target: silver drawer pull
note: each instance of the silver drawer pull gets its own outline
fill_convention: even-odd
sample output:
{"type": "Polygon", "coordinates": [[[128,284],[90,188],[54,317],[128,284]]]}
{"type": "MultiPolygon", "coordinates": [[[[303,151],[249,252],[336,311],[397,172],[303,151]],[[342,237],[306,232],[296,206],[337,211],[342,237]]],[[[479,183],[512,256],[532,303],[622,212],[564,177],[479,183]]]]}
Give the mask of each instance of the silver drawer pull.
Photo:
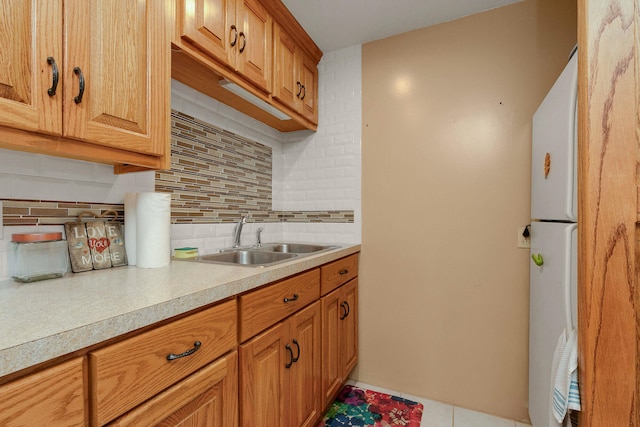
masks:
{"type": "Polygon", "coordinates": [[[196,341],[194,344],[194,347],[180,354],[176,354],[170,353],[170,354],[166,356],[166,359],[170,361],[184,357],[189,356],[196,352],[201,346],[202,345],[200,341],[196,341]]]}
{"type": "Polygon", "coordinates": [[[345,269],[343,271],[342,269],[339,273],[339,275],[344,275],[348,274],[349,270],[345,269]]]}
{"type": "Polygon", "coordinates": [[[285,303],[292,302],[297,300],[299,296],[298,294],[294,294],[292,298],[285,297],[283,301],[285,303]]]}

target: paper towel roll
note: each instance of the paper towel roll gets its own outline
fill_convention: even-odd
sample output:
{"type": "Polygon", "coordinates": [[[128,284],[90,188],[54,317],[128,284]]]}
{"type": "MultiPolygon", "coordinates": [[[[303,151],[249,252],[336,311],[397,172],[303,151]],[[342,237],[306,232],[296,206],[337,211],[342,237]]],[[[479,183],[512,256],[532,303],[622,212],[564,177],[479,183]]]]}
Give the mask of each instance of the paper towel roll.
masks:
{"type": "Polygon", "coordinates": [[[141,268],[152,268],[163,267],[169,265],[171,252],[170,247],[170,239],[171,225],[170,221],[171,211],[171,195],[167,193],[142,192],[137,194],[136,213],[136,258],[137,266],[141,268]]]}
{"type": "Polygon", "coordinates": [[[137,261],[136,252],[136,213],[137,193],[126,193],[124,199],[124,230],[125,248],[127,253],[128,263],[130,265],[136,265],[137,261]]]}

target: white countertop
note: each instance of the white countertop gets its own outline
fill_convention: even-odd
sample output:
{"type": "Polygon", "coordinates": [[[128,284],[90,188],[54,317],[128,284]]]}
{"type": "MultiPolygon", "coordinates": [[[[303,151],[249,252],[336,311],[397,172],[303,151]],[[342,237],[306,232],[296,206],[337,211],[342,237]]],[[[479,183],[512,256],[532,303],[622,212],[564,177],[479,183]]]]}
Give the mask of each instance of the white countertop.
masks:
{"type": "Polygon", "coordinates": [[[206,305],[360,251],[360,245],[343,245],[335,249],[268,267],[246,267],[172,260],[168,267],[145,269],[129,266],[79,273],[70,273],[59,279],[28,283],[19,283],[12,280],[0,281],[0,377],[84,348],[206,305]]]}

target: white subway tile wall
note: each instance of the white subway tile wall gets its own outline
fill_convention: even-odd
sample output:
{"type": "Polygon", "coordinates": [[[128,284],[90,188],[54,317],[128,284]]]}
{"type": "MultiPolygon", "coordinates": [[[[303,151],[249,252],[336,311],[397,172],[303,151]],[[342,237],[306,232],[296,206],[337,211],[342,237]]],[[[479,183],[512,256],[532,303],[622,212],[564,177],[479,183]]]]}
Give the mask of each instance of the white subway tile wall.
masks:
{"type": "Polygon", "coordinates": [[[283,148],[284,184],[282,202],[282,210],[338,210],[353,209],[355,217],[353,229],[354,233],[353,242],[358,242],[362,239],[360,233],[361,215],[360,210],[361,196],[361,46],[357,45],[325,54],[319,65],[319,130],[296,144],[286,144],[283,148]]]}
{"type": "Polygon", "coordinates": [[[122,203],[125,192],[134,191],[153,191],[154,185],[154,172],[142,172],[120,175],[114,175],[113,166],[16,151],[0,149],[0,199],[57,200],[109,203],[122,203]]]}
{"type": "MultiPolygon", "coordinates": [[[[357,243],[361,241],[361,128],[361,45],[326,53],[319,64],[319,127],[316,133],[307,131],[280,133],[176,81],[172,81],[172,108],[229,131],[269,146],[273,149],[273,209],[287,211],[309,211],[354,210],[354,223],[248,223],[243,233],[242,244],[253,244],[258,226],[264,228],[263,241],[292,240],[317,242],[357,243]]],[[[107,203],[123,203],[125,192],[154,191],[154,172],[114,175],[111,166],[0,149],[0,199],[50,200],[107,203]]],[[[172,248],[190,246],[201,248],[201,253],[210,253],[231,245],[232,224],[174,224],[172,228],[172,248]]],[[[45,227],[4,226],[4,238],[0,240],[0,280],[7,278],[7,245],[12,233],[40,230],[44,231],[45,227]]]]}
{"type": "Polygon", "coordinates": [[[360,241],[355,239],[355,235],[354,230],[356,226],[352,223],[283,223],[284,228],[282,238],[285,241],[291,241],[327,243],[357,243],[360,241]]]}
{"type": "Polygon", "coordinates": [[[263,144],[271,147],[275,150],[279,150],[282,146],[282,134],[274,129],[233,109],[177,81],[172,79],[172,94],[171,107],[175,110],[254,141],[258,141],[263,144]]]}

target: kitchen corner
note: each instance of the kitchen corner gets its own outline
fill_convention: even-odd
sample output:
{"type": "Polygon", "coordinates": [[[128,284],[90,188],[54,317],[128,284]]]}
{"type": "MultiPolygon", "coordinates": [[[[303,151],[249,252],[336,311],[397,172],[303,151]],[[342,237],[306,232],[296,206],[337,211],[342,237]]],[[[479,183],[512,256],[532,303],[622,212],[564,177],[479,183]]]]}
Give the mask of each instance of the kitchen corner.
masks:
{"type": "MultiPolygon", "coordinates": [[[[103,404],[83,403],[82,392],[97,397],[96,380],[87,381],[85,375],[94,379],[92,354],[118,346],[165,330],[224,308],[225,319],[242,320],[238,294],[249,295],[308,278],[306,270],[313,272],[312,280],[304,286],[313,287],[313,296],[283,306],[307,313],[310,307],[319,322],[321,309],[332,304],[331,319],[341,315],[341,302],[355,296],[356,279],[320,297],[320,270],[357,257],[361,242],[360,221],[360,45],[325,55],[318,69],[334,79],[325,81],[323,90],[337,93],[319,100],[320,113],[325,124],[312,134],[306,130],[284,135],[174,80],[171,87],[172,127],[172,170],[139,172],[114,175],[112,166],[25,152],[0,149],[0,197],[3,201],[4,239],[0,239],[0,380],[6,401],[0,404],[0,424],[20,406],[46,406],[45,421],[49,410],[66,407],[74,420],[86,419],[85,409],[91,413],[90,425],[101,425],[102,416],[89,408],[102,408],[103,404]],[[237,267],[172,260],[169,267],[146,270],[132,266],[70,274],[60,279],[22,284],[9,280],[8,249],[12,234],[42,231],[61,232],[65,222],[75,221],[79,211],[124,211],[123,202],[126,192],[172,192],[171,248],[197,247],[200,255],[212,254],[232,245],[234,222],[243,215],[252,215],[243,232],[241,246],[254,245],[256,228],[263,228],[262,242],[326,242],[340,247],[301,259],[263,268],[237,267]],[[14,389],[26,389],[35,400],[42,387],[57,387],[59,397],[68,392],[76,397],[73,404],[32,400],[14,389]],[[340,116],[351,111],[349,122],[340,116]],[[55,379],[50,382],[42,381],[42,375],[55,379]],[[347,84],[353,91],[340,90],[347,84]],[[25,388],[24,382],[35,381],[25,388]]],[[[241,352],[233,323],[233,347],[215,346],[217,351],[229,352],[214,361],[205,343],[192,357],[166,365],[165,353],[154,362],[165,366],[153,372],[153,386],[163,384],[164,370],[205,361],[198,372],[208,373],[226,360],[237,365],[241,352]]],[[[179,347],[166,351],[179,353],[195,343],[186,334],[133,348],[179,347]]],[[[106,394],[127,397],[134,393],[115,391],[106,394]]],[[[118,361],[117,365],[136,366],[137,361],[118,361]]],[[[213,321],[213,330],[229,323],[213,321]]],[[[237,425],[237,407],[234,419],[222,424],[237,425]]],[[[354,303],[352,313],[347,319],[358,319],[354,303]]],[[[333,340],[338,336],[335,330],[326,339],[333,340]]],[[[280,317],[285,326],[294,324],[280,317]]],[[[173,378],[181,385],[186,378],[173,378]]],[[[312,345],[319,346],[319,336],[312,345]]]]}
{"type": "MultiPolygon", "coordinates": [[[[448,0],[384,2],[302,2],[298,0],[25,1],[9,0],[1,10],[0,46],[5,47],[0,64],[0,226],[0,426],[199,424],[294,427],[317,425],[349,380],[405,398],[425,399],[422,425],[443,427],[571,425],[571,416],[548,421],[548,385],[564,375],[549,375],[553,345],[558,355],[564,334],[560,328],[536,341],[538,326],[579,326],[562,350],[579,350],[578,370],[580,426],[640,424],[637,378],[640,259],[639,157],[640,61],[638,0],[460,0],[466,12],[441,18],[453,7],[448,0]],[[552,314],[548,298],[535,310],[541,291],[529,272],[551,273],[554,256],[536,246],[536,220],[560,220],[531,214],[531,181],[536,172],[550,185],[565,162],[549,148],[539,160],[532,152],[537,130],[532,117],[566,64],[568,51],[579,43],[577,113],[578,227],[575,286],[559,290],[578,310],[552,314]],[[16,234],[55,233],[55,245],[72,267],[16,274],[16,234]],[[161,223],[142,232],[125,230],[149,221],[125,216],[126,195],[152,193],[164,199],[161,223]],[[87,248],[124,245],[114,264],[86,262],[85,246],[68,237],[86,238],[87,248]],[[92,219],[119,222],[113,240],[98,233],[91,244],[92,219]],[[151,247],[160,264],[146,265],[125,243],[151,247]],[[73,256],[90,270],[73,269],[73,256]]],[[[48,264],[26,256],[29,266],[48,264]]]]}
{"type": "Polygon", "coordinates": [[[335,249],[265,268],[253,268],[217,265],[173,260],[167,268],[143,269],[129,266],[69,275],[51,282],[18,283],[8,280],[0,283],[0,376],[5,376],[56,358],[79,351],[116,337],[229,298],[264,285],[322,265],[360,251],[360,245],[343,245],[335,249]]]}

